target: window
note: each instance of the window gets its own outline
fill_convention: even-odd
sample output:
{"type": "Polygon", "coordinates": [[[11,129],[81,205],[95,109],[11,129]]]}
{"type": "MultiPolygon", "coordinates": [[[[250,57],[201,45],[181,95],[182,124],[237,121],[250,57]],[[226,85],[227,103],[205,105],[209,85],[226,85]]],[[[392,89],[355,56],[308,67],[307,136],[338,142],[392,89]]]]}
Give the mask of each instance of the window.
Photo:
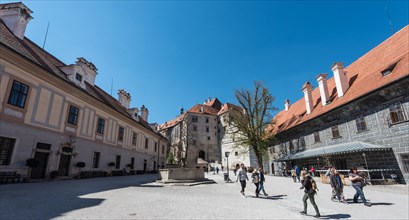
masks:
{"type": "Polygon", "coordinates": [[[206,117],[206,123],[209,123],[209,119],[210,118],[206,117]]]}
{"type": "Polygon", "coordinates": [[[198,117],[196,116],[192,116],[192,122],[196,123],[197,121],[198,123],[198,117]]]}
{"type": "Polygon", "coordinates": [[[298,144],[299,150],[304,150],[306,145],[305,140],[305,139],[303,136],[298,139],[298,144]]]}
{"type": "Polygon", "coordinates": [[[392,72],[399,61],[397,62],[392,64],[387,68],[385,70],[381,71],[382,75],[382,76],[386,76],[390,74],[391,72],[392,74],[392,72]]]}
{"type": "Polygon", "coordinates": [[[10,163],[16,139],[8,138],[4,137],[0,137],[0,165],[9,165],[10,163]]]}
{"type": "Polygon", "coordinates": [[[320,136],[319,132],[314,132],[314,139],[315,143],[322,142],[320,140],[320,136]]]}
{"type": "Polygon", "coordinates": [[[99,168],[100,152],[94,152],[93,157],[93,161],[92,168],[99,168]]]}
{"type": "Polygon", "coordinates": [[[361,116],[355,120],[357,128],[357,130],[358,132],[367,130],[367,127],[366,122],[364,116],[361,116]]]}
{"type": "Polygon", "coordinates": [[[390,123],[393,123],[392,124],[401,122],[407,120],[406,117],[403,107],[400,102],[393,104],[389,106],[390,118],[390,123]]]}
{"type": "Polygon", "coordinates": [[[195,124],[193,127],[193,131],[197,131],[197,126],[195,124]]]}
{"type": "Polygon", "coordinates": [[[162,145],[162,154],[164,154],[165,147],[166,146],[162,145]]]}
{"type": "Polygon", "coordinates": [[[196,140],[193,140],[192,143],[194,145],[196,145],[196,140]]]}
{"type": "Polygon", "coordinates": [[[149,139],[147,138],[145,138],[145,149],[148,149],[149,139]]]}
{"type": "Polygon", "coordinates": [[[74,106],[70,105],[69,110],[69,114],[67,122],[70,124],[75,125],[77,125],[79,110],[80,109],[74,106]]]}
{"type": "Polygon", "coordinates": [[[102,134],[104,134],[105,120],[101,118],[98,118],[97,133],[102,134]]]}
{"type": "Polygon", "coordinates": [[[15,80],[14,79],[13,83],[8,101],[8,104],[16,106],[22,108],[24,108],[26,100],[28,94],[29,86],[15,80]]]}
{"type": "Polygon", "coordinates": [[[209,132],[209,127],[206,127],[206,132],[209,132]]]}
{"type": "Polygon", "coordinates": [[[82,77],[83,79],[82,75],[81,75],[78,73],[76,73],[75,78],[77,81],[82,82],[82,77]]]}
{"type": "Polygon", "coordinates": [[[238,152],[236,150],[235,155],[236,156],[238,156],[238,152]]]}
{"type": "Polygon", "coordinates": [[[116,169],[119,169],[120,167],[121,160],[121,156],[119,155],[117,155],[116,158],[116,164],[115,165],[116,169]]]}
{"type": "Polygon", "coordinates": [[[211,140],[210,136],[208,136],[207,139],[210,140],[211,140]]]}
{"type": "Polygon", "coordinates": [[[409,154],[401,154],[400,157],[401,155],[401,159],[403,167],[403,171],[407,173],[409,172],[409,154]]]}
{"type": "Polygon", "coordinates": [[[331,128],[332,132],[333,139],[334,138],[340,138],[341,137],[340,134],[338,125],[336,125],[331,128]]]}
{"type": "Polygon", "coordinates": [[[218,133],[220,133],[220,128],[216,129],[218,130],[218,133]]]}
{"type": "Polygon", "coordinates": [[[157,142],[155,142],[154,148],[154,152],[158,151],[157,150],[157,142]]]}
{"type": "Polygon", "coordinates": [[[118,137],[118,141],[123,141],[124,135],[124,128],[123,127],[119,127],[118,137]]]}
{"type": "Polygon", "coordinates": [[[137,143],[137,133],[133,132],[132,141],[132,145],[134,145],[134,147],[137,143]]]}
{"type": "Polygon", "coordinates": [[[47,150],[51,150],[51,144],[43,143],[38,142],[36,146],[36,149],[47,150]]]}
{"type": "Polygon", "coordinates": [[[295,153],[294,150],[294,146],[292,141],[289,141],[289,149],[290,153],[295,153]]]}

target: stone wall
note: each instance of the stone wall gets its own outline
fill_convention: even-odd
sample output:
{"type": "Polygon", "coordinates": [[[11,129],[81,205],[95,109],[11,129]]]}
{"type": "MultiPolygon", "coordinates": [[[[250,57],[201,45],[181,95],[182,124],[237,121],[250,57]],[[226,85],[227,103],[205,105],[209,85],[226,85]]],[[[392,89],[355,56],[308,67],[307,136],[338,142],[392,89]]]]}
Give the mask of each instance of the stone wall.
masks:
{"type": "MultiPolygon", "coordinates": [[[[400,154],[409,152],[409,100],[409,77],[394,84],[360,99],[350,103],[289,130],[281,133],[276,136],[279,142],[271,151],[270,156],[271,163],[276,159],[289,153],[289,141],[292,141],[295,149],[293,153],[297,152],[300,148],[309,149],[328,146],[354,141],[360,141],[374,144],[379,146],[392,148],[394,153],[393,159],[390,154],[384,155],[382,152],[370,153],[371,157],[367,156],[368,162],[368,166],[373,169],[391,167],[399,168],[402,178],[409,182],[409,172],[404,172],[400,154]],[[391,124],[389,118],[389,105],[400,102],[403,106],[406,119],[399,123],[391,124]],[[365,118],[367,129],[362,131],[357,131],[356,119],[362,116],[365,118]],[[341,137],[333,139],[331,127],[338,125],[341,137]],[[314,137],[314,132],[319,132],[321,142],[315,142],[314,137]],[[305,146],[298,146],[300,138],[304,138],[305,142],[305,146]],[[395,166],[395,160],[398,166],[395,166]]],[[[279,173],[280,163],[276,162],[276,169],[275,174],[279,173]]],[[[354,159],[348,158],[348,165],[354,165],[354,159]]]]}

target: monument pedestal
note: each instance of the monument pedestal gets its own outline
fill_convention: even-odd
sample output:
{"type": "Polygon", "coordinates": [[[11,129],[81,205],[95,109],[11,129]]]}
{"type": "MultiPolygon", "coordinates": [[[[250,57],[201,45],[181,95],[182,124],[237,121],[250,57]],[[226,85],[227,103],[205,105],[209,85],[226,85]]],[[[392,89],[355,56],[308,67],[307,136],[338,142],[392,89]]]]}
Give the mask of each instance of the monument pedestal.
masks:
{"type": "Polygon", "coordinates": [[[207,165],[208,164],[195,164],[187,167],[169,167],[164,169],[160,169],[159,171],[160,177],[161,179],[156,182],[161,183],[179,185],[193,185],[211,183],[216,183],[212,180],[210,180],[204,177],[205,173],[204,172],[207,165]]]}

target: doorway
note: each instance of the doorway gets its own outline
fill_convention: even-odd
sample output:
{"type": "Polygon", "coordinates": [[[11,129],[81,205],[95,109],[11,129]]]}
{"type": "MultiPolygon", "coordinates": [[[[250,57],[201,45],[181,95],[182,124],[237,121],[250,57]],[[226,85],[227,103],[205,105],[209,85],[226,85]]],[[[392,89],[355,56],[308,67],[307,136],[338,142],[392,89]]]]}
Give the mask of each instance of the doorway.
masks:
{"type": "Polygon", "coordinates": [[[275,172],[274,163],[271,163],[271,174],[275,175],[275,172]]]}
{"type": "Polygon", "coordinates": [[[33,168],[32,168],[30,176],[30,178],[35,179],[40,179],[45,177],[45,174],[48,162],[49,153],[39,152],[35,152],[34,159],[38,160],[40,162],[38,166],[33,168]]]}
{"type": "Polygon", "coordinates": [[[67,155],[61,154],[60,159],[58,170],[60,176],[68,176],[69,174],[69,169],[71,160],[71,156],[69,155],[67,155]]]}

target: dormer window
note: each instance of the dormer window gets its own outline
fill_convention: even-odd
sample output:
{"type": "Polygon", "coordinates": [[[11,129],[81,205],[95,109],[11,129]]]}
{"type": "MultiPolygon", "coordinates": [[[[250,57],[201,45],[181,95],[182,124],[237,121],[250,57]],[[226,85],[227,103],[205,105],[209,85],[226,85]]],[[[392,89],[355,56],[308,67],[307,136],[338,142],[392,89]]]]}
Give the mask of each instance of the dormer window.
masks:
{"type": "Polygon", "coordinates": [[[399,61],[396,62],[387,67],[385,70],[381,71],[382,75],[382,76],[386,76],[390,74],[394,69],[399,61]]]}
{"type": "Polygon", "coordinates": [[[75,77],[77,81],[82,82],[82,77],[83,79],[82,75],[81,75],[78,73],[77,72],[75,77]]]}

